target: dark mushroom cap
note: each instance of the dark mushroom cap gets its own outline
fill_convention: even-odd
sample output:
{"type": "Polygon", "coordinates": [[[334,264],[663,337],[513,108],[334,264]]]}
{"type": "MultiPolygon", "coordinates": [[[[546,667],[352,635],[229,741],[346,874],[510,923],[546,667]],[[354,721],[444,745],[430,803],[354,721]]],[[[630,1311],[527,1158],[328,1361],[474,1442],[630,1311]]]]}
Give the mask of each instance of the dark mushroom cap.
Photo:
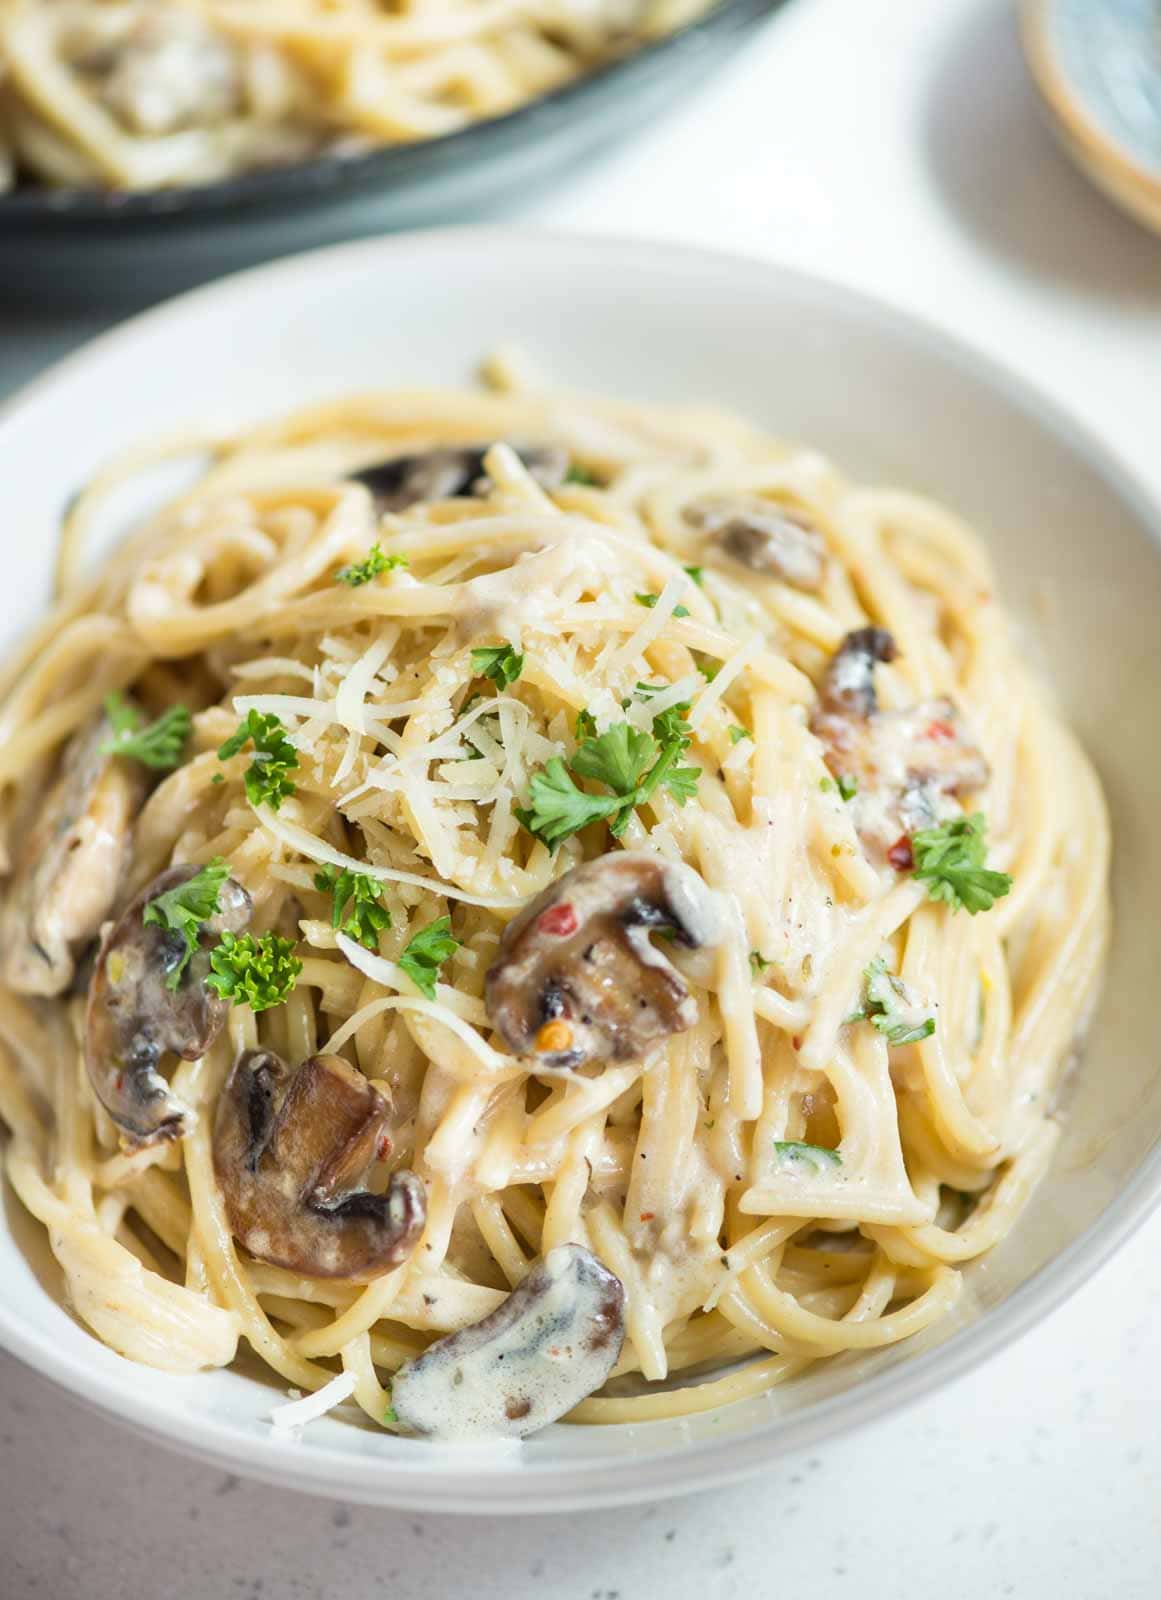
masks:
{"type": "Polygon", "coordinates": [[[874,681],[874,666],[880,662],[889,663],[897,659],[898,651],[893,637],[887,630],[877,627],[865,627],[848,633],[843,639],[828,665],[820,692],[820,705],[823,711],[849,717],[868,717],[877,711],[878,704],[874,681]]]}
{"type": "Polygon", "coordinates": [[[708,534],[730,558],[757,574],[772,577],[801,590],[817,591],[822,582],[826,550],[817,528],[804,512],[753,495],[698,501],[684,509],[685,519],[708,534]]]}
{"type": "Polygon", "coordinates": [[[98,1099],[122,1132],[139,1145],[183,1136],[193,1114],[172,1092],[157,1068],[166,1053],[191,1061],[206,1053],[228,1018],[229,1004],[207,987],[211,949],[223,932],[239,933],[249,925],[252,909],[249,894],[231,877],[219,886],[218,912],[201,926],[198,946],[175,989],[167,983],[187,949],[180,934],[142,919],[147,903],[193,877],[199,868],[181,865],[161,873],[134,898],[105,939],[89,987],[85,1029],[85,1059],[89,1080],[98,1099]]]}
{"type": "Polygon", "coordinates": [[[650,938],[651,932],[667,930],[688,949],[718,944],[723,933],[716,899],[693,870],[648,853],[610,853],[569,871],[531,902],[504,931],[496,962],[486,976],[486,999],[490,1021],[516,1055],[535,1057],[534,1071],[563,1070],[595,1059],[638,1060],[655,1041],[694,1025],[698,1009],[682,977],[650,938]]]}
{"type": "MultiPolygon", "coordinates": [[[[359,470],[350,476],[372,491],[379,512],[398,512],[414,504],[463,496],[476,492],[481,479],[485,478],[484,459],[490,445],[457,447],[441,447],[419,454],[397,456],[359,470]]],[[[569,459],[567,452],[555,446],[521,446],[514,447],[521,461],[536,481],[549,490],[559,487],[568,469],[569,459]]]]}
{"type": "Polygon", "coordinates": [[[387,1130],[390,1104],[358,1071],[339,1056],[318,1054],[294,1069],[270,1051],[256,1050],[242,1053],[219,1099],[214,1135],[214,1164],[234,1236],[255,1258],[312,1277],[366,1280],[398,1265],[412,1253],[426,1222],[426,1199],[422,1182],[409,1171],[395,1172],[384,1195],[361,1188],[374,1161],[391,1146],[387,1130]]]}
{"type": "Polygon", "coordinates": [[[405,1364],[392,1380],[392,1404],[401,1433],[436,1438],[522,1437],[558,1419],[603,1385],[618,1360],[624,1340],[624,1286],[592,1253],[577,1244],[558,1246],[531,1267],[523,1281],[493,1313],[479,1323],[435,1342],[423,1355],[405,1364]]]}

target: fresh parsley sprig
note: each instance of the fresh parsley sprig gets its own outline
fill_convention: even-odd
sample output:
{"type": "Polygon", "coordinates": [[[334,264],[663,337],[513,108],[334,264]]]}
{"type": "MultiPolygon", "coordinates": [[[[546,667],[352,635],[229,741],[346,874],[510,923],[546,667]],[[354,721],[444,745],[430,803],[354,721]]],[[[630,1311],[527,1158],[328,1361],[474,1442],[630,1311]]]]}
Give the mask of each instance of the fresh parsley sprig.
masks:
{"type": "MultiPolygon", "coordinates": [[[[576,785],[561,757],[554,757],[530,781],[530,806],[516,810],[517,818],[528,831],[553,848],[594,821],[606,819],[615,838],[623,834],[635,809],[647,802],[662,784],[681,806],[695,794],[701,769],[676,764],[691,742],[689,724],[684,720],[689,704],[673,707],[654,718],[652,734],[624,722],[613,724],[601,736],[588,731],[568,764],[577,776],[602,783],[611,793],[593,795],[576,785]]],[[[587,713],[580,713],[577,733],[596,727],[587,713]]]]}
{"type": "Polygon", "coordinates": [[[166,977],[166,987],[171,990],[177,989],[193,955],[198,951],[201,926],[219,911],[219,891],[229,872],[229,865],[222,858],[215,858],[184,882],[149,901],[143,911],[143,924],[159,926],[180,936],[185,946],[181,959],[166,977]]]}
{"type": "Polygon", "coordinates": [[[259,1012],[283,1004],[295,987],[303,963],[294,956],[294,942],[269,931],[257,939],[249,933],[240,936],[227,932],[210,954],[211,971],[206,980],[208,986],[233,1005],[248,1004],[253,1012],[259,1012]]]}
{"type": "Polygon", "coordinates": [[[246,792],[251,804],[257,806],[267,802],[275,810],[279,809],[283,799],[295,793],[296,785],[286,774],[299,766],[298,752],[290,742],[280,719],[274,714],[261,714],[252,708],[233,736],[219,747],[218,758],[224,761],[236,755],[248,744],[252,744],[254,753],[252,762],[244,777],[246,792]]]}
{"type": "Polygon", "coordinates": [[[390,912],[381,902],[383,886],[378,880],[352,870],[329,866],[315,874],[314,885],[320,892],[332,894],[332,926],[371,950],[378,950],[379,933],[392,925],[390,912]]]}
{"type": "Polygon", "coordinates": [[[366,559],[361,562],[351,563],[336,570],[333,580],[353,588],[365,585],[384,572],[408,567],[409,563],[406,557],[395,554],[385,555],[378,540],[372,546],[366,559]]]}
{"type": "Polygon", "coordinates": [[[429,1000],[434,1000],[437,982],[442,965],[461,945],[450,933],[450,917],[446,916],[438,919],[417,932],[408,942],[399,958],[399,965],[429,1000]]]}
{"type": "Polygon", "coordinates": [[[867,1020],[885,1037],[890,1045],[899,1046],[918,1042],[931,1036],[935,1031],[935,1018],[929,1015],[918,1021],[903,1015],[905,1011],[914,1009],[914,1004],[906,985],[895,975],[887,971],[885,959],[881,956],[875,958],[864,970],[864,998],[862,1006],[844,1020],[848,1022],[867,1020]]]}
{"type": "Polygon", "coordinates": [[[917,832],[911,838],[914,877],[926,883],[931,900],[945,902],[954,910],[963,908],[973,915],[991,909],[995,900],[1010,893],[1013,881],[1010,875],[986,867],[986,819],[982,812],[968,817],[959,817],[917,832]]]}
{"type": "Polygon", "coordinates": [[[525,657],[523,653],[517,653],[510,644],[473,648],[471,652],[472,674],[488,678],[502,690],[518,680],[523,670],[525,657]]]}
{"type": "Polygon", "coordinates": [[[171,707],[152,723],[145,725],[144,716],[118,694],[114,693],[105,698],[104,709],[112,730],[111,736],[101,744],[99,753],[133,759],[154,770],[172,770],[180,765],[192,722],[190,711],[182,704],[171,707]]]}

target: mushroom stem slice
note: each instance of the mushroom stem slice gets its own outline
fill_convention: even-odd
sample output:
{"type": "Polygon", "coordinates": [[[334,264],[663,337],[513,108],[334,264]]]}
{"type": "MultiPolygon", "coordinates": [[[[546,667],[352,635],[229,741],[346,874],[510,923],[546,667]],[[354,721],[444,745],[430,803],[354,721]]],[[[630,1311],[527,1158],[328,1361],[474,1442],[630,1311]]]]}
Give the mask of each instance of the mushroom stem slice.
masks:
{"type": "Polygon", "coordinates": [[[497,960],[487,975],[486,1002],[491,1021],[515,1055],[534,1058],[533,1071],[559,1071],[598,1059],[639,1060],[652,1044],[697,1022],[697,1006],[682,976],[650,938],[651,932],[668,931],[677,943],[693,949],[717,945],[724,934],[718,899],[691,869],[647,853],[614,852],[572,869],[531,902],[504,931],[497,960]]]}
{"type": "Polygon", "coordinates": [[[532,1266],[524,1280],[492,1314],[475,1325],[435,1342],[423,1355],[404,1364],[392,1381],[392,1405],[400,1432],[410,1435],[441,1439],[520,1438],[560,1418],[604,1384],[619,1357],[624,1339],[624,1286],[591,1252],[575,1243],[557,1247],[532,1266]]]}
{"type": "Polygon", "coordinates": [[[113,732],[106,717],[99,717],[75,735],[64,750],[57,775],[48,790],[35,795],[36,810],[21,841],[19,864],[7,892],[0,928],[3,982],[20,993],[50,996],[62,993],[74,979],[76,951],[95,937],[111,911],[126,867],[133,822],[145,796],[146,776],[138,765],[103,754],[101,747],[113,732]]]}
{"type": "MultiPolygon", "coordinates": [[[[398,456],[362,469],[350,475],[372,492],[379,512],[398,512],[412,505],[478,493],[482,482],[487,483],[484,460],[490,445],[459,447],[441,447],[419,454],[398,456]]],[[[519,446],[513,447],[531,476],[546,490],[556,489],[563,481],[569,465],[568,453],[556,446],[519,446]]]]}
{"type": "Polygon", "coordinates": [[[878,627],[866,627],[847,634],[827,666],[810,729],[822,742],[827,766],[845,787],[857,831],[870,853],[896,865],[894,852],[903,849],[898,862],[910,862],[905,837],[958,811],[957,797],[982,787],[989,778],[989,765],[954,703],[943,696],[897,710],[880,709],[874,679],[875,664],[894,660],[898,652],[891,634],[878,627]]]}
{"type": "Polygon", "coordinates": [[[90,984],[85,1023],[85,1064],[94,1093],[119,1128],[133,1142],[141,1144],[182,1137],[192,1121],[193,1112],[173,1094],[158,1068],[166,1053],[191,1061],[205,1054],[225,1024],[230,1005],[207,987],[211,949],[223,932],[240,933],[250,922],[253,907],[245,888],[229,877],[219,886],[218,912],[200,926],[199,945],[174,989],[168,981],[187,951],[183,939],[169,929],[143,921],[146,904],[197,874],[194,866],[178,866],[159,875],[134,898],[104,940],[90,984]]]}
{"type": "Polygon", "coordinates": [[[695,502],[684,509],[685,520],[704,531],[732,560],[759,575],[774,578],[802,591],[815,592],[821,587],[825,564],[825,547],[819,531],[804,511],[756,496],[741,496],[695,502]]]}
{"type": "Polygon", "coordinates": [[[391,1148],[387,1127],[391,1107],[382,1094],[342,1057],[318,1054],[294,1069],[270,1051],[256,1050],[242,1053],[219,1100],[214,1139],[214,1163],[234,1235],[253,1257],[312,1277],[366,1279],[401,1264],[415,1248],[426,1220],[425,1192],[419,1179],[408,1170],[395,1173],[384,1195],[362,1188],[372,1164],[391,1148]]]}

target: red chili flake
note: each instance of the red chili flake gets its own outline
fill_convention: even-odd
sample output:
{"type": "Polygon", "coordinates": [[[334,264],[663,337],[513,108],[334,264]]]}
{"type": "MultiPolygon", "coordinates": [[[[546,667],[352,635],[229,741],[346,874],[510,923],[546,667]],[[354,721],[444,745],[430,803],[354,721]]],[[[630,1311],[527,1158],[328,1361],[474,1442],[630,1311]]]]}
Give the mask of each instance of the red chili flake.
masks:
{"type": "Polygon", "coordinates": [[[936,719],[931,722],[926,731],[929,739],[939,742],[953,742],[956,737],[956,730],[951,723],[943,719],[936,719]]]}
{"type": "Polygon", "coordinates": [[[907,835],[903,835],[886,851],[886,857],[889,864],[899,871],[905,871],[911,869],[914,863],[911,842],[907,835]]]}
{"type": "Polygon", "coordinates": [[[548,908],[537,920],[537,930],[556,937],[565,938],[574,933],[579,925],[578,918],[572,905],[566,902],[548,908]]]}
{"type": "Polygon", "coordinates": [[[794,1035],[792,1038],[792,1044],[795,1051],[800,1051],[802,1044],[802,1035],[794,1035]]]}
{"type": "Polygon", "coordinates": [[[644,1223],[654,1220],[655,1215],[656,1214],[650,1211],[640,1213],[639,1220],[644,1223]]]}
{"type": "Polygon", "coordinates": [[[388,1132],[384,1131],[380,1134],[376,1147],[376,1159],[381,1160],[385,1159],[392,1147],[392,1141],[388,1132]]]}

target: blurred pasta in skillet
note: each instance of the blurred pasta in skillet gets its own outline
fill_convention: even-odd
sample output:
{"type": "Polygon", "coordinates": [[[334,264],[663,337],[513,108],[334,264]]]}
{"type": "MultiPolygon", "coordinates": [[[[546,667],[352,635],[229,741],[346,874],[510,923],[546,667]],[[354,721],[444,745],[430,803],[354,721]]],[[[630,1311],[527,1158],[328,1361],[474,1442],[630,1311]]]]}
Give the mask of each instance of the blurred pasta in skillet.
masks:
{"type": "Polygon", "coordinates": [[[131,191],[205,184],[257,169],[437,137],[521,106],[688,22],[707,7],[704,0],[384,0],[0,0],[0,191],[22,178],[54,185],[131,191]]]}
{"type": "Polygon", "coordinates": [[[546,389],[497,358],[488,391],[355,394],[198,448],[203,476],[86,577],[83,542],[107,497],[149,454],[110,468],[71,507],[61,548],[59,605],[9,671],[0,722],[0,779],[8,874],[3,909],[0,1099],[11,1184],[47,1231],[78,1317],[123,1356],[176,1371],[229,1364],[243,1339],[287,1385],[357,1402],[375,1422],[417,1437],[520,1436],[557,1418],[611,1424],[700,1411],[784,1383],[823,1358],[903,1340],[948,1315],[966,1263],[1005,1237],[1053,1155],[1057,1089],[1094,1003],[1107,935],[1108,824],[1094,772],[1016,656],[982,545],[954,515],[908,492],[853,487],[824,459],[711,410],[664,410],[546,389]]]}

